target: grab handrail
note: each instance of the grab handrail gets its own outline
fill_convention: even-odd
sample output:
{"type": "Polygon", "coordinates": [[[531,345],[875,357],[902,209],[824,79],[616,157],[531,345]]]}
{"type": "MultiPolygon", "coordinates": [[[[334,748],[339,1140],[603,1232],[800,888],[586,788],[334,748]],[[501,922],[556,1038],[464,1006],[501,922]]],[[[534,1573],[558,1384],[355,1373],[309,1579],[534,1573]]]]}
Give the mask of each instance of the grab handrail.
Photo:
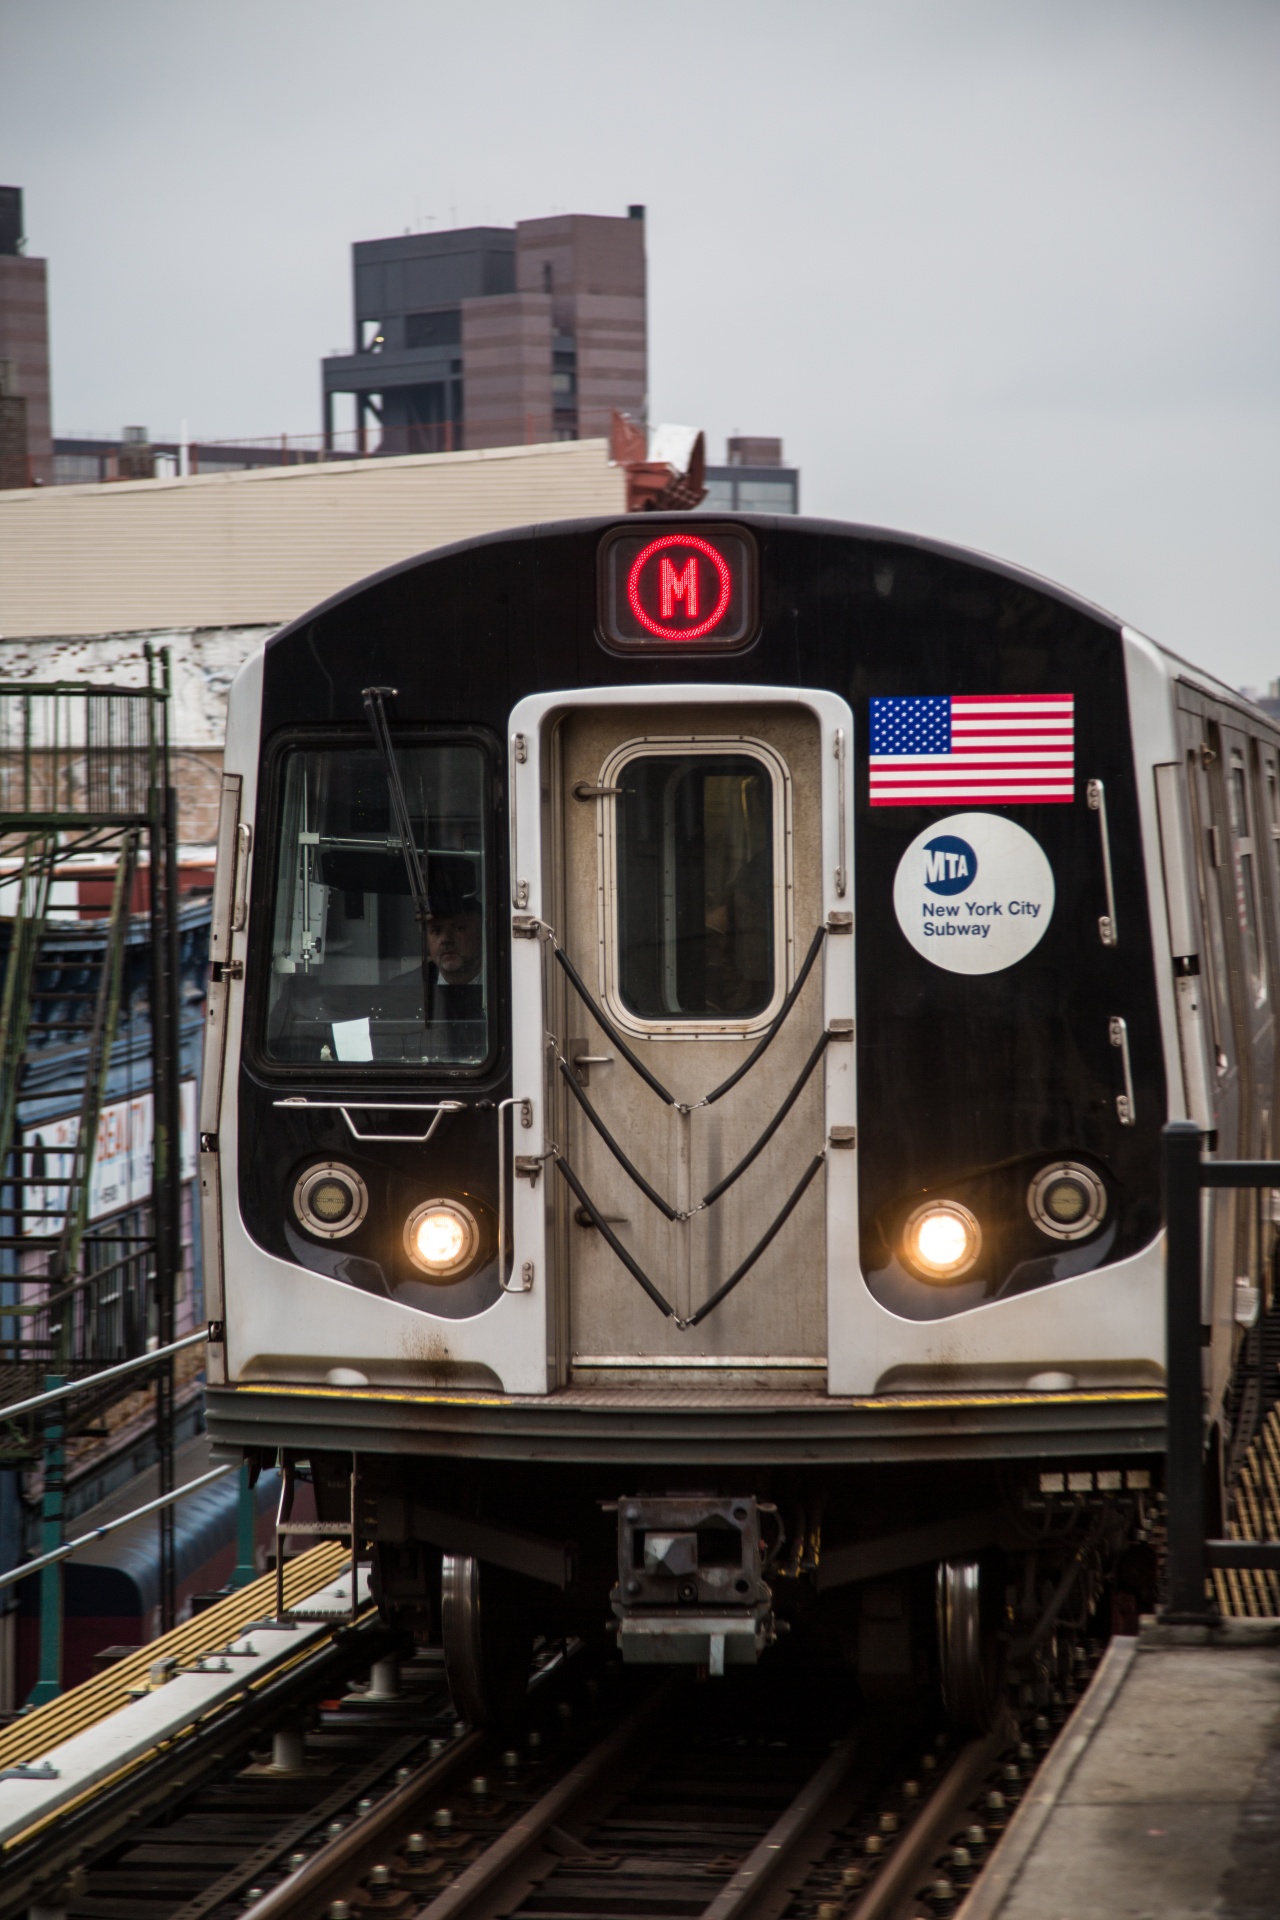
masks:
{"type": "Polygon", "coordinates": [[[431,1139],[445,1114],[466,1111],[466,1102],[451,1100],[427,1103],[401,1102],[393,1100],[313,1100],[303,1096],[291,1096],[275,1100],[274,1107],[298,1110],[335,1110],[341,1112],[353,1138],[362,1144],[371,1143],[425,1144],[431,1139]],[[424,1134],[381,1134],[360,1132],[350,1117],[349,1108],[357,1111],[394,1112],[431,1112],[434,1117],[424,1134]]]}

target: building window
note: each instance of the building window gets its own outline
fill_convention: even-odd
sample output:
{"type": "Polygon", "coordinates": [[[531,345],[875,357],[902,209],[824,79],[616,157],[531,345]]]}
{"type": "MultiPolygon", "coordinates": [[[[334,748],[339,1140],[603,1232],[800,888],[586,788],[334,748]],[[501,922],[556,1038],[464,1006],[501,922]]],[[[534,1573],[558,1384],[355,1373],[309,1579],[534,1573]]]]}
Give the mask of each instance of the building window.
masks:
{"type": "Polygon", "coordinates": [[[742,479],[737,483],[738,509],[744,511],[791,514],[796,513],[796,490],[791,480],[768,480],[742,479]]]}
{"type": "Polygon", "coordinates": [[[461,339],[461,309],[450,309],[406,314],[404,318],[404,342],[406,349],[417,350],[433,347],[457,346],[461,339]]]}

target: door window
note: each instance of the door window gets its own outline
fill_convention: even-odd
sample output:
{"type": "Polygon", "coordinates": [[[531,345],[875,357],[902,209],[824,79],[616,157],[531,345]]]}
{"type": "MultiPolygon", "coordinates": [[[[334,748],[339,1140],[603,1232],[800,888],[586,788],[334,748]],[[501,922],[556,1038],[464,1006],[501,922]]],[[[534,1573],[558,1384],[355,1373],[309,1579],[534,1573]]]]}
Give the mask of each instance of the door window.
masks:
{"type": "Polygon", "coordinates": [[[785,853],[782,829],[785,772],[777,762],[755,751],[645,751],[613,761],[608,782],[615,788],[613,860],[616,914],[609,995],[632,1021],[651,1025],[696,1024],[700,1030],[758,1024],[785,991],[785,913],[780,909],[785,853]]]}

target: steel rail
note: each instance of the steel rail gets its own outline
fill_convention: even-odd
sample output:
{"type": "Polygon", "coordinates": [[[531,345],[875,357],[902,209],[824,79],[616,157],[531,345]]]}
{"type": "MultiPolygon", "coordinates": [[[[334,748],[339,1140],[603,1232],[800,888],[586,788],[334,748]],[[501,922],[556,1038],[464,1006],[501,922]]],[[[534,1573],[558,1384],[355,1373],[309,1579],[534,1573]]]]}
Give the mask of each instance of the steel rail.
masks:
{"type": "Polygon", "coordinates": [[[814,1840],[826,1814],[831,1815],[841,1789],[846,1785],[860,1758],[864,1741],[855,1735],[840,1742],[700,1916],[700,1920],[745,1920],[757,1910],[757,1903],[777,1891],[778,1874],[793,1870],[805,1860],[806,1843],[814,1840]]]}
{"type": "Polygon", "coordinates": [[[129,1761],[105,1780],[87,1788],[82,1796],[37,1821],[30,1834],[13,1841],[0,1876],[0,1920],[14,1920],[77,1865],[102,1854],[109,1845],[156,1810],[169,1804],[177,1791],[190,1792],[204,1773],[224,1767],[230,1755],[246,1750],[260,1734],[332,1686],[334,1672],[361,1668],[395,1642],[372,1609],[353,1628],[344,1616],[329,1633],[285,1659],[280,1667],[246,1683],[245,1688],[209,1715],[129,1761]]]}
{"type": "Polygon", "coordinates": [[[670,1679],[647,1696],[621,1724],[514,1823],[450,1885],[420,1910],[416,1920],[478,1920],[492,1911],[511,1912],[544,1841],[553,1828],[588,1819],[598,1797],[607,1794],[618,1771],[628,1763],[669,1704],[677,1682],[670,1679]]]}
{"type": "Polygon", "coordinates": [[[986,1774],[1018,1736],[1015,1722],[1004,1716],[991,1732],[966,1744],[907,1829],[865,1893],[848,1912],[848,1920],[899,1920],[900,1915],[917,1910],[916,1896],[921,1879],[928,1874],[934,1855],[944,1846],[957,1819],[978,1790],[986,1774]]]}
{"type": "Polygon", "coordinates": [[[186,1495],[239,1469],[228,1463],[218,1467],[136,1509],[116,1518],[53,1550],[0,1575],[0,1589],[10,1586],[42,1568],[58,1562],[84,1547],[90,1545],[128,1523],[168,1507],[186,1495]]]}
{"type": "MultiPolygon", "coordinates": [[[[419,1920],[466,1920],[489,1910],[498,1897],[515,1905],[514,1884],[524,1881],[550,1830],[589,1811],[597,1795],[608,1791],[615,1772],[627,1762],[669,1700],[673,1684],[669,1682],[648,1695],[631,1714],[501,1834],[446,1888],[413,1909],[419,1920]]],[[[394,1848],[397,1835],[409,1832],[420,1820],[423,1803],[478,1754],[492,1736],[473,1731],[460,1739],[340,1835],[334,1837],[253,1906],[254,1920],[311,1920],[329,1901],[351,1897],[361,1878],[394,1848]]]]}
{"type": "MultiPolygon", "coordinates": [[[[0,1409],[0,1422],[75,1395],[101,1383],[144,1368],[177,1352],[207,1339],[207,1328],[200,1330],[94,1374],[83,1376],[60,1387],[0,1409]]],[[[6,1309],[0,1307],[0,1318],[6,1309]]],[[[48,1306],[51,1302],[44,1302],[40,1305],[48,1306]]]]}
{"type": "MultiPolygon", "coordinates": [[[[247,1852],[233,1867],[165,1916],[165,1920],[209,1920],[209,1916],[233,1904],[246,1904],[243,1896],[286,1857],[332,1820],[349,1812],[352,1799],[378,1789],[391,1770],[422,1744],[423,1734],[410,1734],[390,1743],[379,1757],[342,1782],[328,1796],[313,1802],[281,1826],[271,1838],[247,1852]]],[[[250,1911],[258,1909],[256,1900],[250,1911]]]]}
{"type": "Polygon", "coordinates": [[[324,1902],[361,1877],[379,1858],[387,1838],[399,1828],[411,1829],[417,1823],[423,1800],[434,1795],[485,1746],[487,1735],[473,1730],[452,1743],[444,1753],[415,1772],[412,1777],[377,1803],[373,1810],[316,1851],[307,1861],[252,1905],[254,1920],[288,1920],[320,1911],[324,1902]]]}

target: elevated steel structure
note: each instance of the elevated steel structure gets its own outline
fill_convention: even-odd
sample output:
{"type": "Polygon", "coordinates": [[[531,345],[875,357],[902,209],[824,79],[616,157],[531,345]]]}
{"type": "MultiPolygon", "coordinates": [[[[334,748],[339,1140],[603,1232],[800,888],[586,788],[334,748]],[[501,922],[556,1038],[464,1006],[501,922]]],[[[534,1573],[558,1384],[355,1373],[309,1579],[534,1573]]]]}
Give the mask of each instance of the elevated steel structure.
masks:
{"type": "MultiPolygon", "coordinates": [[[[170,771],[168,654],[147,649],[147,685],[123,688],[72,682],[0,684],[0,1215],[0,1404],[20,1401],[173,1342],[175,1290],[180,1266],[179,1042],[176,802],[170,771]],[[111,1056],[120,1030],[127,946],[140,912],[147,914],[150,961],[146,993],[151,1055],[152,1153],[150,1195],[126,1213],[93,1188],[111,1056]],[[80,1083],[79,1111],[53,1138],[19,1126],[20,1109],[58,1059],[80,1083]]],[[[138,1378],[92,1386],[0,1426],[0,1465],[43,1466],[43,1553],[61,1547],[67,1442],[92,1432],[138,1378]]],[[[52,1699],[61,1686],[61,1570],[55,1562],[42,1573],[40,1675],[33,1701],[52,1699]]],[[[173,1491],[174,1376],[170,1354],[154,1366],[156,1438],[161,1496],[173,1491]]],[[[162,1615],[165,1628],[173,1626],[175,1577],[172,1503],[159,1508],[162,1615]]]]}

